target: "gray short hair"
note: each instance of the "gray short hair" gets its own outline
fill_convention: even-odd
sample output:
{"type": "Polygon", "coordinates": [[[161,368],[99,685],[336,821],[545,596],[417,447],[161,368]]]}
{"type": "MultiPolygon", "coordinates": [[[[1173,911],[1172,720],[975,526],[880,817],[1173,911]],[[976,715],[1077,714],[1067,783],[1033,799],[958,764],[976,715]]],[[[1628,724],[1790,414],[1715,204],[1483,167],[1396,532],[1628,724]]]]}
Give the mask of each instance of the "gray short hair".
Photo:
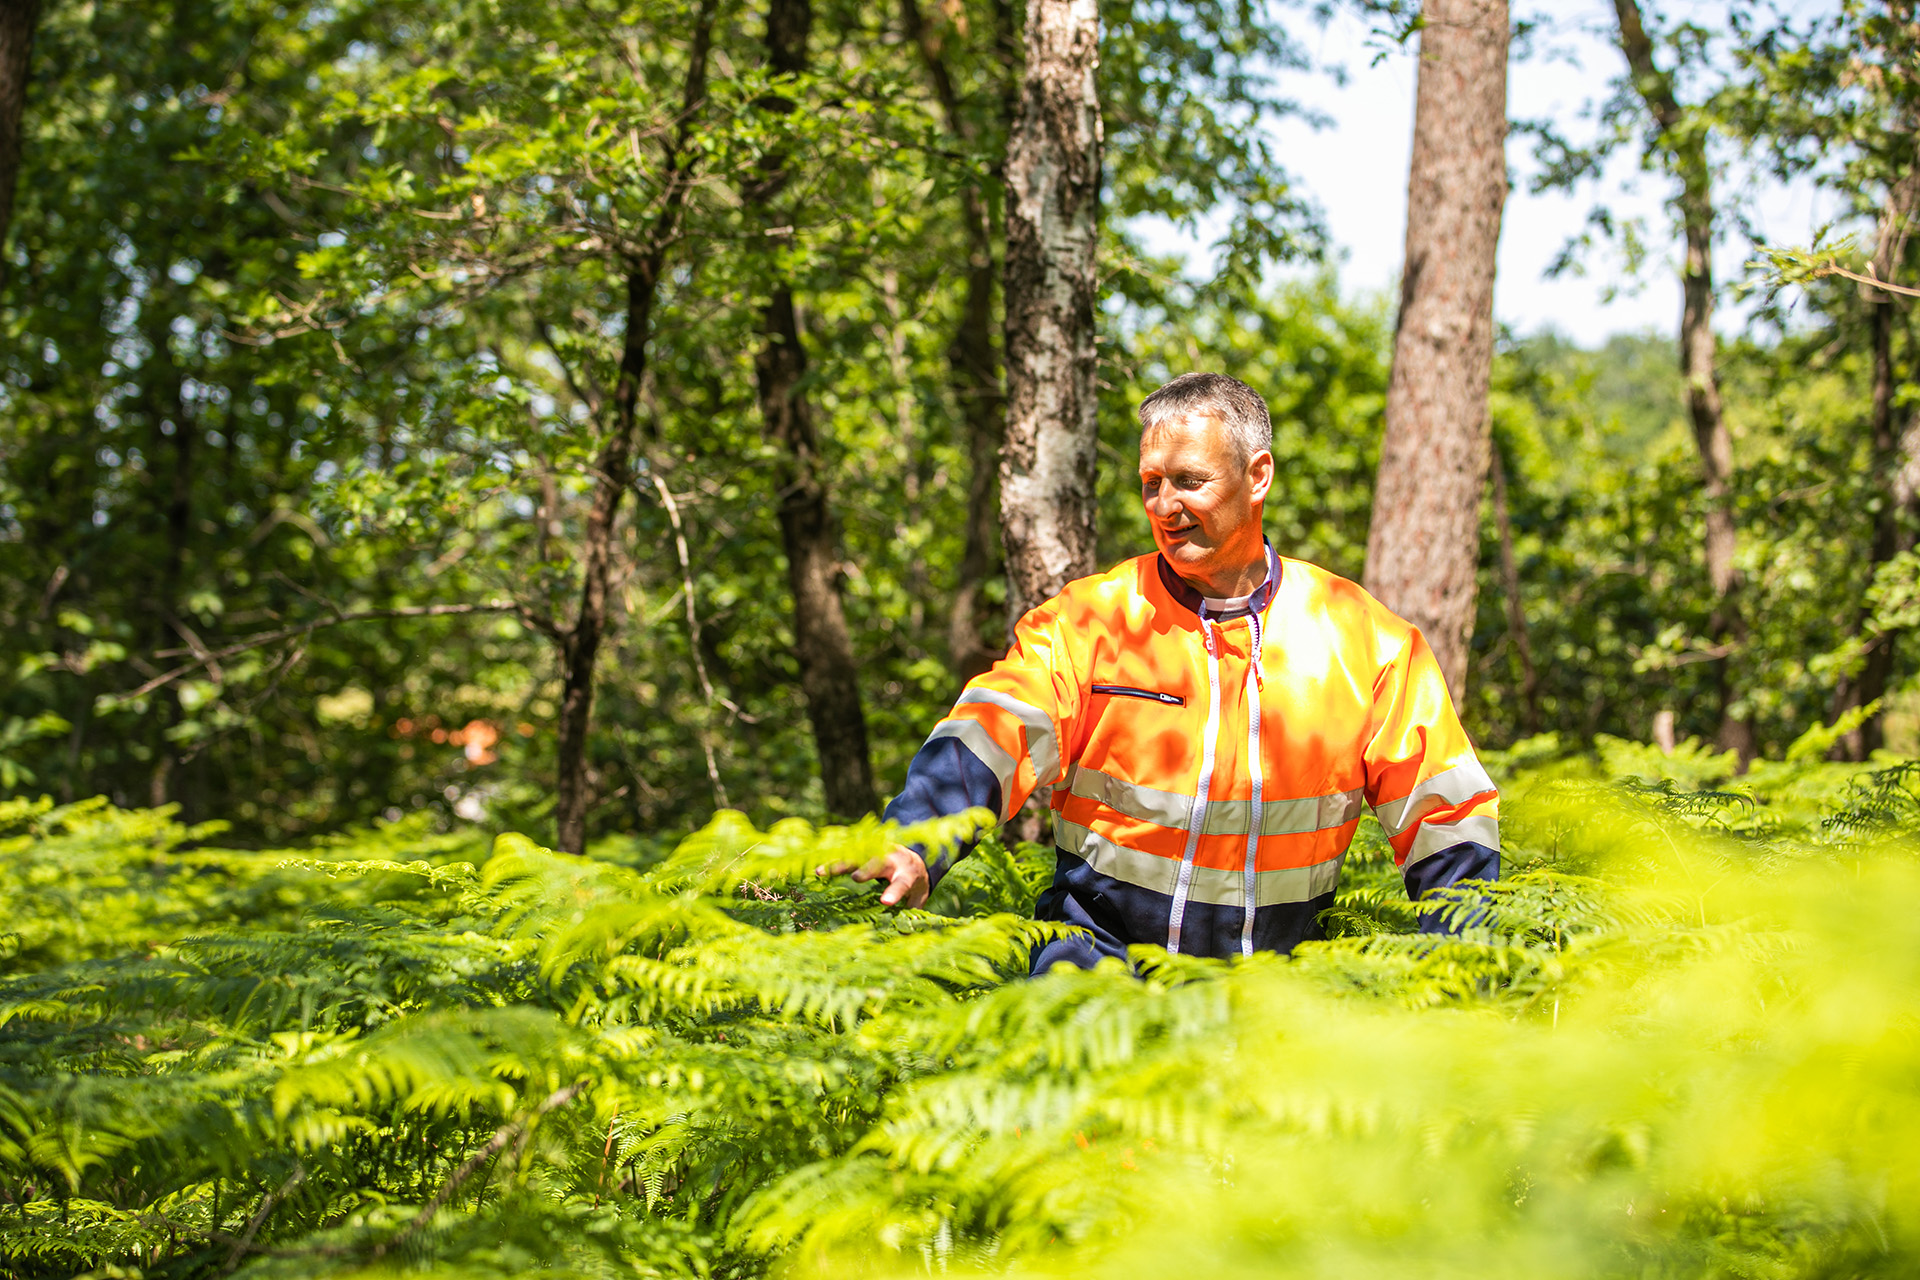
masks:
{"type": "Polygon", "coordinates": [[[1141,403],[1138,414],[1143,434],[1167,423],[1193,415],[1211,416],[1225,428],[1244,465],[1260,452],[1272,450],[1272,429],[1269,411],[1263,399],[1246,384],[1219,373],[1197,372],[1180,375],[1154,392],[1141,403]]]}

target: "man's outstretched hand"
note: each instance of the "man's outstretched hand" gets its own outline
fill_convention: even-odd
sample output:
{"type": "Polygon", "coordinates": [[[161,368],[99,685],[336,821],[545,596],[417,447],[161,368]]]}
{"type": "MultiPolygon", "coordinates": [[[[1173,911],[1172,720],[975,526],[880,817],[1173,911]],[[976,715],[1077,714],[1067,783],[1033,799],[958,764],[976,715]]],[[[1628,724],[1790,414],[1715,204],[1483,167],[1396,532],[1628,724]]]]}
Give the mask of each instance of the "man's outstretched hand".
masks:
{"type": "Polygon", "coordinates": [[[883,905],[919,908],[926,902],[931,888],[930,879],[925,862],[918,854],[903,846],[895,845],[887,854],[860,866],[850,863],[837,863],[817,869],[817,874],[835,876],[851,873],[852,880],[861,883],[883,878],[887,883],[879,898],[883,905]]]}

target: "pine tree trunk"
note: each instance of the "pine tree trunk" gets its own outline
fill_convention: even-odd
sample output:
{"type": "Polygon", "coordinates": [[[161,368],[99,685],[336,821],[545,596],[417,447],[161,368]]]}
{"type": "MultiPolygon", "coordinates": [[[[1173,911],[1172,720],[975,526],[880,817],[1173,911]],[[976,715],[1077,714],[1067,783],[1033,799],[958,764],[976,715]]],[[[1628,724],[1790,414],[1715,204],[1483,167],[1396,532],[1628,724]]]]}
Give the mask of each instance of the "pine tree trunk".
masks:
{"type": "MultiPolygon", "coordinates": [[[[22,132],[25,97],[30,78],[32,48],[41,5],[40,0],[0,0],[0,250],[4,249],[10,225],[22,152],[22,132]]],[[[4,284],[7,266],[4,254],[0,254],[0,284],[4,284]]]]}
{"type": "Polygon", "coordinates": [[[1486,484],[1489,450],[1487,406],[1493,340],[1492,299],[1497,247],[1507,186],[1505,158],[1508,12],[1505,0],[1428,0],[1422,30],[1401,299],[1386,410],[1386,423],[1366,555],[1365,585],[1379,600],[1423,630],[1457,704],[1463,699],[1475,607],[1480,505],[1486,484]]]}
{"type": "MultiPolygon", "coordinates": [[[[819,761],[826,810],[833,821],[850,822],[874,811],[875,793],[856,661],[839,585],[839,540],[822,471],[818,434],[802,382],[806,364],[792,291],[787,282],[776,277],[763,316],[764,344],[755,359],[764,438],[778,447],[781,460],[777,470],[778,513],[794,610],[795,652],[819,761]]],[[[767,32],[768,66],[775,75],[794,75],[805,69],[811,20],[810,0],[770,0],[767,32]]],[[[783,157],[773,156],[745,195],[747,202],[768,212],[787,181],[783,157]]],[[[769,96],[760,105],[782,113],[793,110],[788,100],[769,96]]]]}
{"type": "MultiPolygon", "coordinates": [[[[1895,401],[1898,382],[1892,343],[1900,304],[1887,292],[1864,285],[1861,290],[1868,312],[1873,364],[1870,417],[1872,468],[1882,490],[1870,554],[1870,571],[1875,571],[1912,545],[1904,524],[1903,475],[1902,442],[1904,433],[1895,401]]],[[[1879,226],[1872,271],[1880,280],[1893,280],[1904,258],[1912,219],[1920,205],[1920,170],[1912,170],[1891,184],[1879,226]]],[[[1869,637],[1861,670],[1840,679],[1831,710],[1835,717],[1883,698],[1891,680],[1898,635],[1891,630],[1869,637]]],[[[1832,753],[1836,759],[1863,762],[1883,744],[1883,709],[1840,737],[1832,753]]],[[[1866,633],[1872,612],[1863,605],[1852,627],[1856,636],[1866,633]]]]}
{"type": "Polygon", "coordinates": [[[1005,276],[1007,391],[1006,437],[1000,473],[1002,532],[1011,620],[1096,568],[1095,518],[1096,400],[1095,362],[1096,261],[1102,129],[1095,83],[1100,25],[1096,0],[1027,0],[1024,81],[1008,147],[1005,276]]]}
{"type": "MultiPolygon", "coordinates": [[[[1715,299],[1711,247],[1716,215],[1703,130],[1688,128],[1669,77],[1657,68],[1637,0],[1615,0],[1620,43],[1637,89],[1661,131],[1660,143],[1683,184],[1679,201],[1686,241],[1679,353],[1707,509],[1704,552],[1715,606],[1708,625],[1715,643],[1730,651],[1743,645],[1748,632],[1740,597],[1742,582],[1736,563],[1737,531],[1731,506],[1732,448],[1718,387],[1716,339],[1711,327],[1715,299]]],[[[1743,767],[1757,752],[1750,715],[1738,712],[1729,654],[1715,659],[1713,674],[1720,708],[1719,747],[1738,752],[1743,767]]]]}
{"type": "Polygon", "coordinates": [[[586,758],[598,654],[607,629],[616,555],[615,540],[621,503],[634,478],[632,462],[637,441],[640,392],[647,366],[652,315],[669,248],[677,237],[689,183],[685,154],[694,115],[704,100],[714,7],[710,0],[698,11],[684,90],[680,127],[667,156],[661,210],[650,229],[644,252],[628,264],[626,322],[609,420],[594,459],[594,484],[582,543],[580,600],[571,624],[557,635],[561,670],[562,694],[557,737],[556,847],[567,852],[584,853],[592,783],[586,758]]]}
{"type": "MultiPolygon", "coordinates": [[[[963,188],[961,206],[968,255],[964,297],[959,321],[948,349],[949,384],[958,405],[969,466],[963,549],[956,577],[948,630],[950,663],[962,682],[985,670],[1005,652],[1002,625],[984,620],[981,597],[985,581],[996,571],[998,474],[1006,424],[1006,401],[993,334],[996,275],[989,204],[980,185],[963,188]]],[[[928,26],[916,0],[899,0],[903,29],[919,50],[950,134],[969,146],[979,144],[978,130],[963,112],[945,54],[945,41],[928,26]]],[[[994,55],[990,63],[1002,78],[1000,127],[1011,117],[1017,72],[1010,7],[1001,2],[994,6],[994,55]]]]}

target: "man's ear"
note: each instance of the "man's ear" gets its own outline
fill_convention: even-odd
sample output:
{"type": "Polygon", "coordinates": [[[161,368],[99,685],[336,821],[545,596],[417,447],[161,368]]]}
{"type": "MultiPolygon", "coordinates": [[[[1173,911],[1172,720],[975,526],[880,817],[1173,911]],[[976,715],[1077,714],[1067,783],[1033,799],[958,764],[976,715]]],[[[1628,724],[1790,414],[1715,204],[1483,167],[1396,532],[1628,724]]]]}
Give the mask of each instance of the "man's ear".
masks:
{"type": "Polygon", "coordinates": [[[1264,501],[1271,487],[1275,472],[1275,463],[1270,450],[1262,450],[1251,459],[1248,465],[1248,474],[1253,502],[1257,505],[1264,501]]]}

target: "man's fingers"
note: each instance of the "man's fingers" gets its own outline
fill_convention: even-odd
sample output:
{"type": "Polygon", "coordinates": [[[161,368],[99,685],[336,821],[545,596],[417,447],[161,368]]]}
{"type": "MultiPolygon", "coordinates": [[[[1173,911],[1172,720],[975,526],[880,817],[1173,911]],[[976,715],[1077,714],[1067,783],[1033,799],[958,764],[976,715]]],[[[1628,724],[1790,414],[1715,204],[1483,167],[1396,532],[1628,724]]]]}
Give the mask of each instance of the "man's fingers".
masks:
{"type": "Polygon", "coordinates": [[[838,862],[817,867],[816,874],[823,876],[849,875],[854,882],[861,883],[882,879],[887,881],[879,897],[881,904],[890,907],[904,905],[915,909],[922,906],[928,897],[929,885],[925,863],[918,855],[907,849],[896,847],[893,851],[859,866],[849,862],[838,862]]]}
{"type": "Polygon", "coordinates": [[[888,906],[904,905],[911,908],[918,908],[924,904],[929,894],[928,878],[924,863],[916,854],[908,853],[890,860],[890,883],[880,896],[882,904],[888,906]]]}
{"type": "Polygon", "coordinates": [[[912,886],[913,878],[912,869],[896,863],[888,869],[890,873],[888,884],[880,896],[880,903],[889,907],[897,905],[907,896],[912,886]]]}

